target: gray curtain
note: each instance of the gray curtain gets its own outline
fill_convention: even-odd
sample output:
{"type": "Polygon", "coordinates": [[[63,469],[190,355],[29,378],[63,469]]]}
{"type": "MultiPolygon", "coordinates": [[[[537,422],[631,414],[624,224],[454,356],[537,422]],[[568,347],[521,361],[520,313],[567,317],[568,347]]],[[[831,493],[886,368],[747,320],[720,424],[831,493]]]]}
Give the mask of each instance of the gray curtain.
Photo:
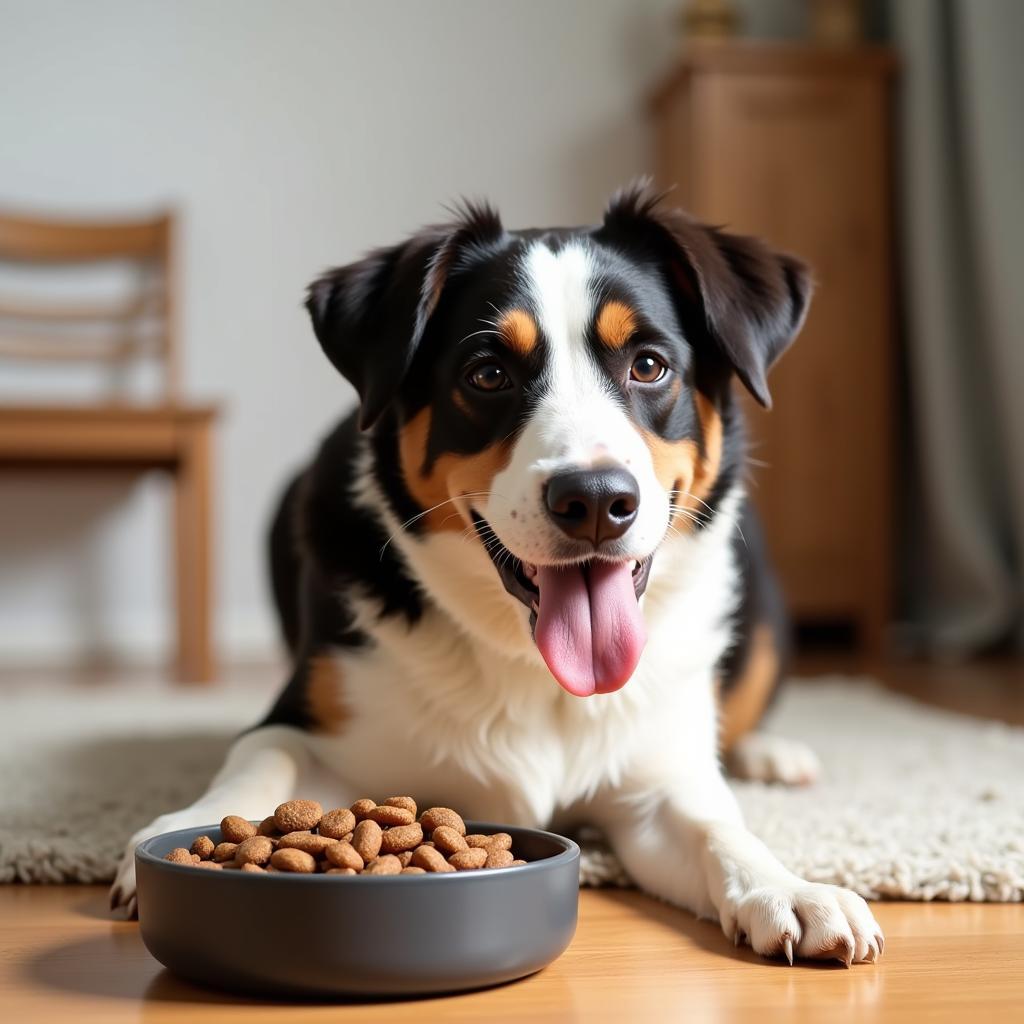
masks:
{"type": "Polygon", "coordinates": [[[898,126],[898,200],[913,456],[911,464],[917,490],[905,550],[915,551],[908,594],[912,635],[936,654],[965,655],[1008,642],[1024,647],[1024,178],[1024,2],[1020,0],[891,0],[888,9],[891,34],[901,53],[898,126]]]}

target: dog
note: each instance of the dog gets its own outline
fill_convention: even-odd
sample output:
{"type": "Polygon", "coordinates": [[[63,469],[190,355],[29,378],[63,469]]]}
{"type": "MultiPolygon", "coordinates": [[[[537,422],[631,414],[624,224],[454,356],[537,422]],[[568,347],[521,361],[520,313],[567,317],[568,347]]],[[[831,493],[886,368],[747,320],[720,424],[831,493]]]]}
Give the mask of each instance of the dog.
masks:
{"type": "Polygon", "coordinates": [[[733,378],[768,407],[767,372],[801,329],[812,290],[807,269],[795,258],[673,211],[643,183],[616,193],[596,228],[508,231],[489,204],[464,203],[451,221],[322,276],[309,288],[307,305],[317,339],[330,361],[359,393],[359,409],[326,438],[315,459],[288,487],[271,529],[272,581],[285,637],[294,655],[294,673],[263,721],[236,741],[208,791],[188,809],[163,815],[132,838],[110,894],[113,908],[135,910],[134,846],[154,833],[216,821],[229,812],[260,819],[288,798],[323,792],[326,806],[345,805],[367,794],[412,793],[421,803],[457,806],[471,817],[565,831],[584,823],[600,827],[633,880],[651,895],[719,921],[725,935],[765,956],[875,962],[883,950],[883,935],[865,901],[851,891],[797,878],[745,827],[720,763],[724,749],[740,773],[788,782],[810,780],[818,768],[809,750],[754,731],[782,671],[785,623],[754,517],[744,497],[745,441],[733,378]]]}

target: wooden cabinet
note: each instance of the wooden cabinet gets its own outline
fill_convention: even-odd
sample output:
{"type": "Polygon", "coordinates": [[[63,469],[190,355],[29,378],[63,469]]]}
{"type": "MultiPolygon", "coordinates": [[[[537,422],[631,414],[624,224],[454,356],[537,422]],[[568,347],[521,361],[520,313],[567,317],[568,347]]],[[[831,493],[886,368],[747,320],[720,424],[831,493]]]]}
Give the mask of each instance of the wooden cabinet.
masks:
{"type": "Polygon", "coordinates": [[[806,46],[724,43],[694,47],[651,100],[657,135],[657,172],[660,184],[680,186],[672,198],[704,220],[759,237],[808,261],[817,285],[806,327],[769,378],[775,407],[767,414],[747,400],[754,466],[752,489],[793,614],[799,622],[851,622],[866,651],[879,651],[890,608],[894,397],[889,108],[893,56],[882,48],[828,49],[806,46]]]}

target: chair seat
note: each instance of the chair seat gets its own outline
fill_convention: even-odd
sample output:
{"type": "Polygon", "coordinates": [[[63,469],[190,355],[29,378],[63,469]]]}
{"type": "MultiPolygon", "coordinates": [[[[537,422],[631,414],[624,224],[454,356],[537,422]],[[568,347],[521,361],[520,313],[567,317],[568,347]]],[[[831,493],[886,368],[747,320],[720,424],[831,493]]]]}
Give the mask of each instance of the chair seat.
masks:
{"type": "Polygon", "coordinates": [[[52,462],[172,465],[181,458],[184,443],[198,430],[208,429],[218,413],[217,406],[167,403],[156,405],[0,405],[0,462],[27,465],[52,462]]]}

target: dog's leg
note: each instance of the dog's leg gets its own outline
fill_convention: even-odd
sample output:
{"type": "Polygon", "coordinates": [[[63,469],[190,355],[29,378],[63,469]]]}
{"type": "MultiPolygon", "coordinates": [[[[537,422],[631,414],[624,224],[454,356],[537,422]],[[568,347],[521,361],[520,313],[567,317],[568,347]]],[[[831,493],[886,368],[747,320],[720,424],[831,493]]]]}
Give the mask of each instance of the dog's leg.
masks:
{"type": "Polygon", "coordinates": [[[737,740],[726,757],[727,769],[735,778],[794,786],[811,784],[817,780],[821,772],[821,765],[815,752],[804,742],[756,730],[737,740]]]}
{"type": "Polygon", "coordinates": [[[847,963],[877,960],[884,946],[881,930],[862,897],[836,886],[807,882],[786,869],[759,839],[745,828],[734,797],[712,761],[697,782],[667,786],[646,773],[644,782],[620,787],[599,816],[617,855],[639,886],[659,898],[686,907],[701,916],[718,917],[724,934],[738,943],[747,942],[760,955],[842,960],[847,963]]]}
{"type": "Polygon", "coordinates": [[[110,908],[121,916],[134,917],[137,909],[134,852],[139,842],[165,832],[217,822],[230,813],[251,819],[262,818],[275,807],[293,796],[300,773],[308,769],[312,759],[302,731],[284,726],[270,726],[257,729],[242,736],[233,744],[222,767],[205,793],[189,807],[162,815],[132,836],[128,843],[110,892],[110,908]]]}

